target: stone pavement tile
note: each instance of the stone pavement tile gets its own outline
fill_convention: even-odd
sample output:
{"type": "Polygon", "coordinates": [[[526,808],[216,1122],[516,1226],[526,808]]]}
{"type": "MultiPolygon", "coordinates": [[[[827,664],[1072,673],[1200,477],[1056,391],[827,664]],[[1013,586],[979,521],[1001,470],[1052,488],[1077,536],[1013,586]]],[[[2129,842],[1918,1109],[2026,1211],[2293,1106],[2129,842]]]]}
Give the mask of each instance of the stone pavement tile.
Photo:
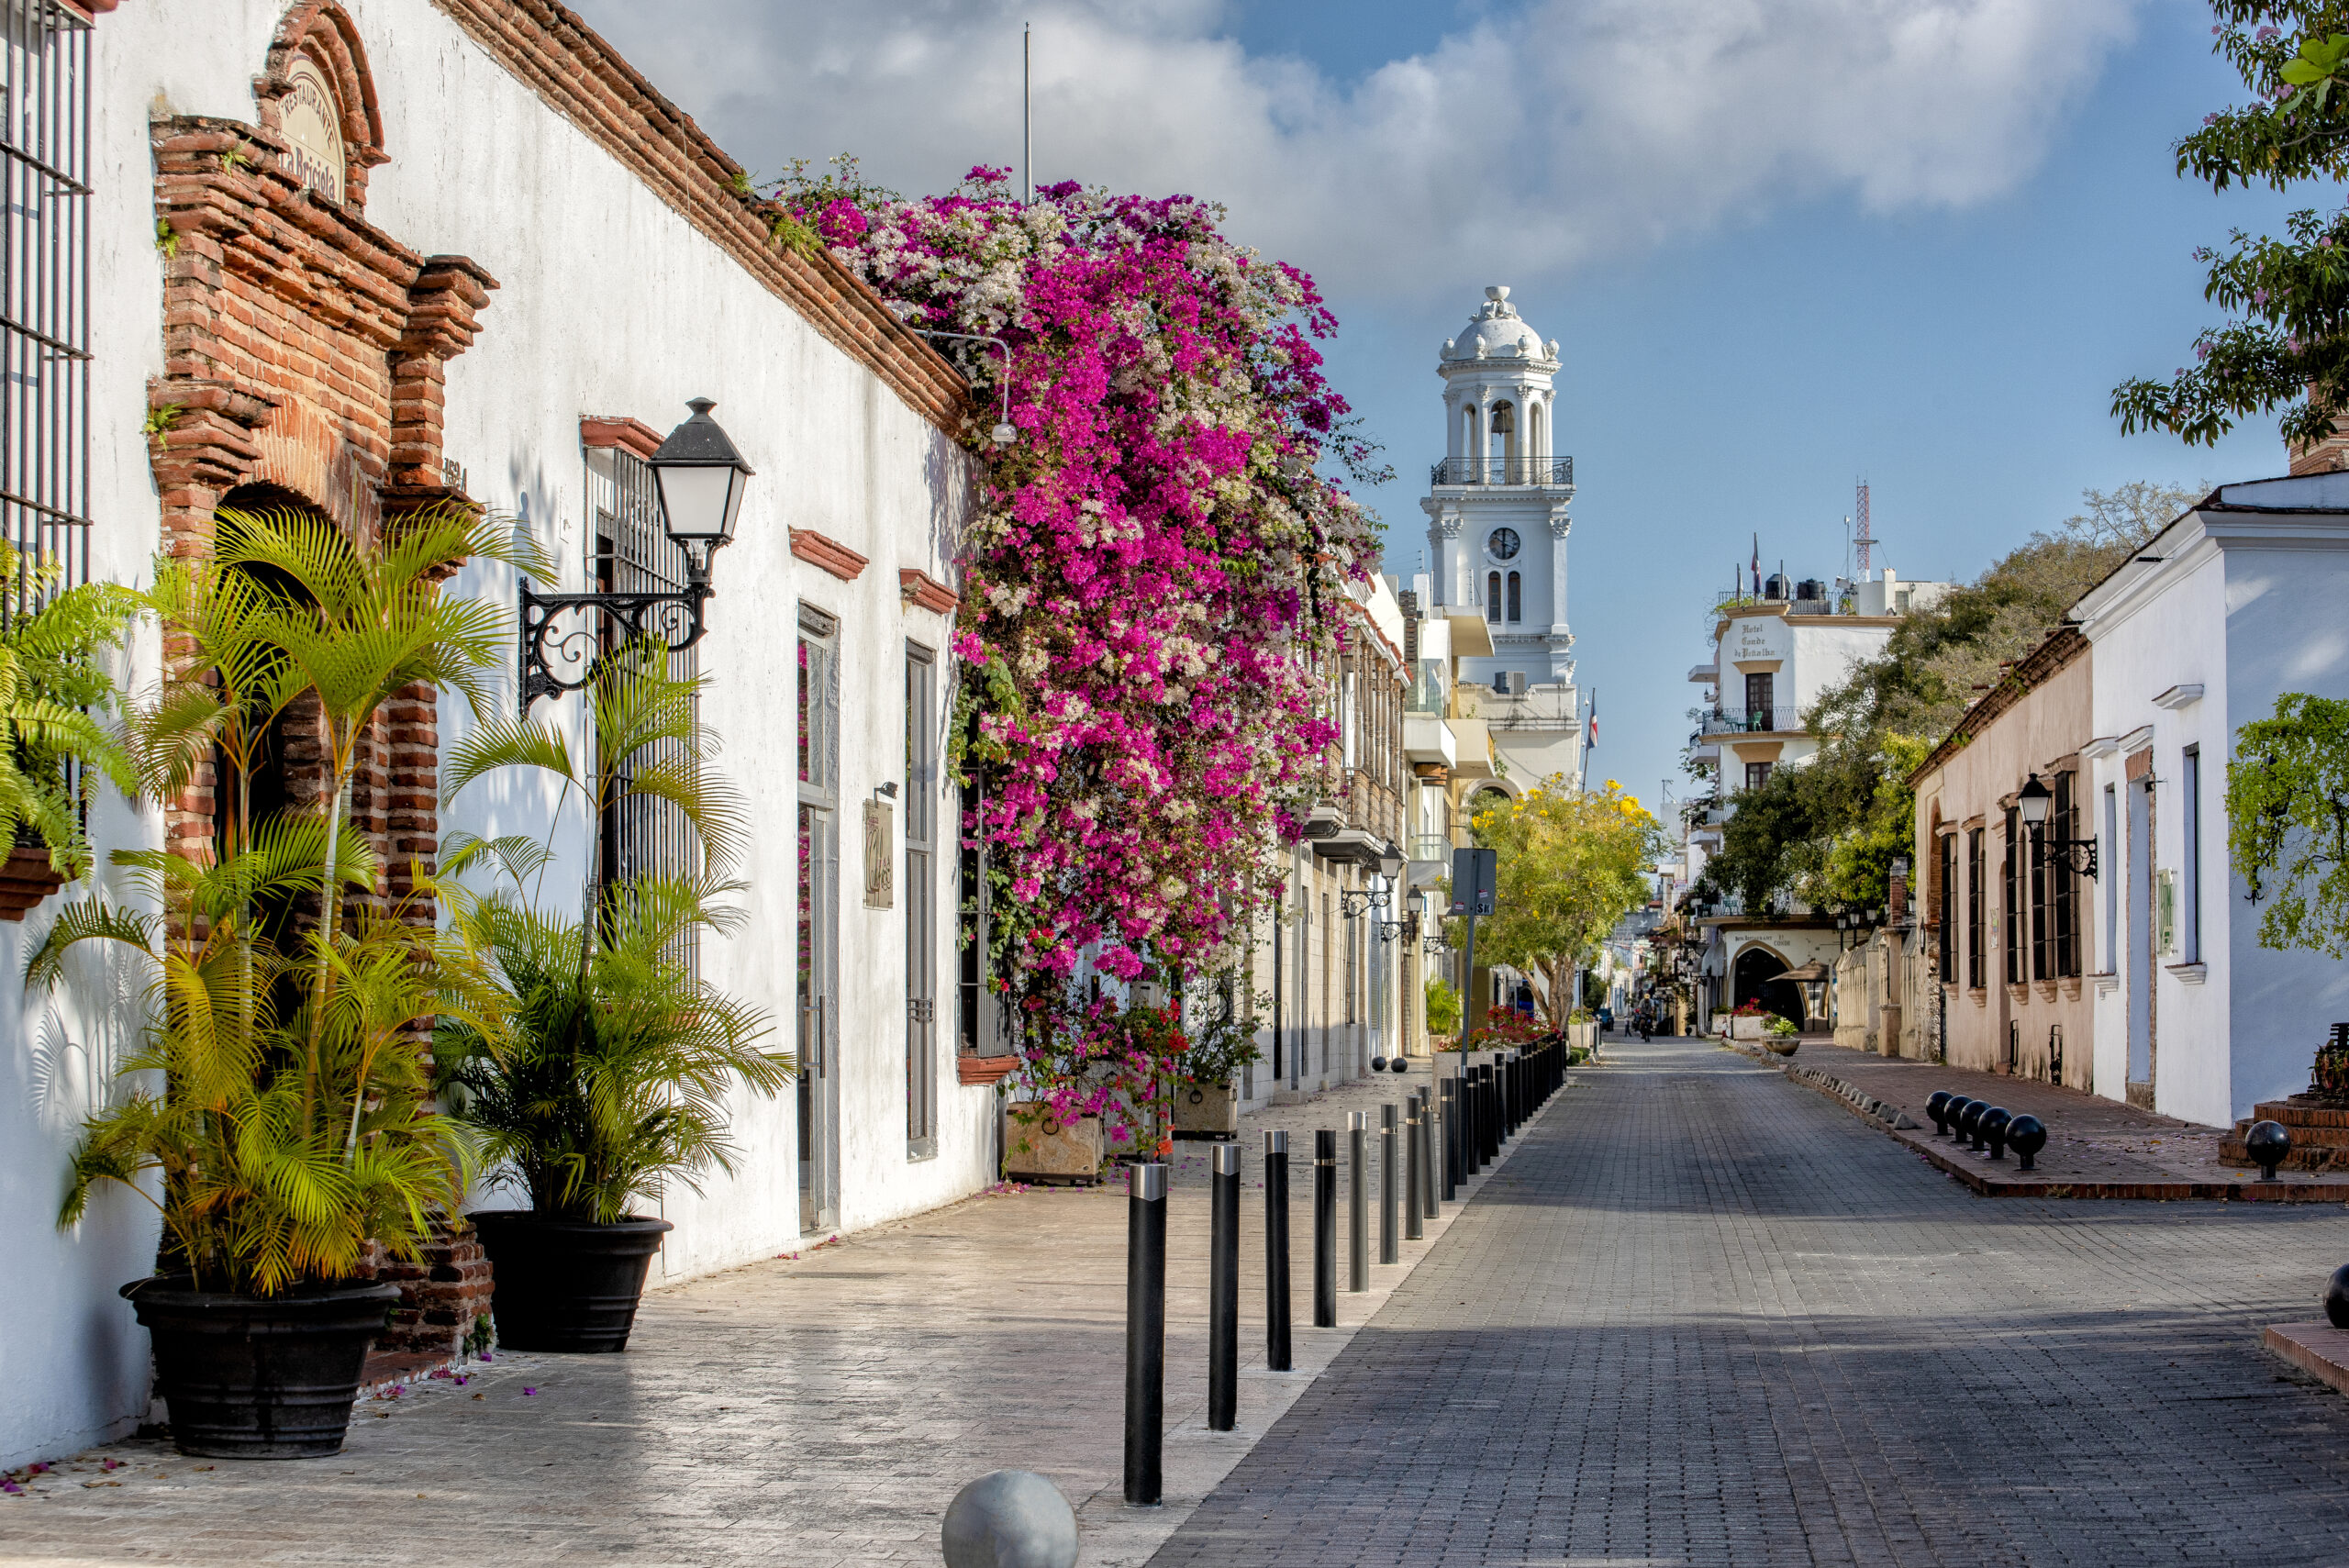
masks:
{"type": "Polygon", "coordinates": [[[2349,1242],[2349,1224],[2335,1208],[1982,1200],[1945,1181],[1836,1105],[1743,1058],[1691,1041],[1618,1048],[1615,1067],[1553,1108],[1411,1278],[1152,1561],[1165,1565],[1773,1563],[2095,1565],[2349,1563],[2349,1407],[2259,1353],[2260,1326],[2306,1310],[2349,1242]]]}
{"type": "Polygon", "coordinates": [[[2277,1183],[2261,1183],[2256,1171],[2221,1164],[2220,1144],[2229,1131],[2159,1116],[2081,1090],[2032,1080],[1876,1055],[1807,1038],[1797,1056],[1783,1062],[1747,1052],[1792,1074],[1820,1073],[1890,1106],[1903,1107],[1920,1128],[1894,1136],[1976,1189],[1999,1195],[2349,1202],[2349,1173],[2287,1172],[2277,1183]],[[2049,1127],[2049,1145],[2036,1159],[2037,1173],[2021,1173],[2012,1154],[1998,1162],[1955,1148],[1953,1138],[1936,1138],[1924,1106],[1933,1092],[1943,1089],[2039,1117],[2049,1127]]]}
{"type": "Polygon", "coordinates": [[[1177,1145],[1170,1210],[1166,1507],[1126,1509],[1121,1494],[1125,1204],[1123,1190],[1009,1190],[648,1296],[629,1352],[618,1356],[496,1355],[464,1385],[426,1379],[395,1398],[364,1401],[343,1455],[322,1462],[250,1464],[185,1460],[157,1440],[131,1440],[78,1457],[22,1497],[0,1496],[0,1562],[114,1567],[129,1563],[356,1568],[425,1561],[450,1568],[629,1559],[641,1563],[829,1565],[935,1562],[937,1525],[954,1490],[985,1471],[1008,1466],[1044,1472],[1080,1507],[1088,1566],[1141,1562],[1344,1347],[1462,1212],[1455,1204],[1363,1294],[1340,1294],[1340,1329],[1311,1329],[1311,1132],[1427,1081],[1424,1066],[1243,1118],[1242,1356],[1238,1431],[1204,1430],[1208,1157],[1204,1145],[1177,1145]],[[1297,1373],[1264,1370],[1262,1129],[1292,1130],[1290,1227],[1297,1373]],[[119,1487],[83,1489],[106,1458],[128,1461],[119,1487]]]}

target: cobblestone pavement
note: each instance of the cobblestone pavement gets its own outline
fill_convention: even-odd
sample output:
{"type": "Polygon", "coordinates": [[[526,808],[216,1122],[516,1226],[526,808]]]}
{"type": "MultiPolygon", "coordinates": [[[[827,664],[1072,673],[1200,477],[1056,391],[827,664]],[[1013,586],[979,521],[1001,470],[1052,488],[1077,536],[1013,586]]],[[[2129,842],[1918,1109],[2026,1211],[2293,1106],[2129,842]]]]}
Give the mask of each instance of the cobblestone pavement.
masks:
{"type": "MultiPolygon", "coordinates": [[[[2049,1129],[2049,1145],[2034,1161],[2042,1176],[2050,1182],[2076,1184],[2082,1191],[2119,1191],[2127,1195],[2187,1195],[2178,1184],[2188,1184],[2198,1195],[2255,1197],[2256,1170],[2221,1164],[2220,1144],[2228,1130],[2155,1115],[2088,1092],[2032,1080],[1882,1056],[1808,1039],[1787,1065],[1821,1070],[1888,1104],[1903,1106],[1921,1128],[1904,1140],[1947,1152],[1953,1141],[1935,1139],[1924,1104],[1937,1088],[1987,1099],[2013,1112],[2037,1115],[2049,1129]],[[2154,1195],[2132,1190],[2150,1187],[2173,1189],[2154,1195]]],[[[2349,1202],[2349,1173],[2287,1171],[2284,1184],[2297,1195],[2349,1202]]],[[[1984,1175],[2018,1178],[2017,1163],[2010,1158],[1977,1167],[1984,1175]]]]}
{"type": "Polygon", "coordinates": [[[2261,1352],[2263,1324],[2308,1318],[2327,1273],[2349,1254],[2349,1218],[2334,1206],[2057,1202],[1972,1196],[1837,1105],[1760,1064],[1702,1042],[1612,1046],[1613,1065],[1551,1108],[1421,1267],[1152,1560],[1163,1568],[1407,1564],[1623,1568],[1769,1564],[2103,1565],[2349,1563],[2349,1405],[2261,1352]]]}
{"type": "Polygon", "coordinates": [[[818,1249],[648,1295],[629,1352],[619,1356],[499,1355],[465,1383],[422,1381],[395,1398],[363,1401],[344,1453],[332,1461],[249,1464],[186,1460],[154,1440],[119,1443],[69,1459],[0,1503],[0,1562],[72,1568],[135,1563],[360,1565],[429,1562],[440,1568],[629,1560],[638,1564],[777,1564],[798,1568],[939,1562],[937,1527],[952,1494],[968,1479],[1001,1466],[1043,1471],[1080,1507],[1086,1568],[1141,1563],[1325,1366],[1463,1211],[1454,1204],[1361,1295],[1341,1294],[1339,1329],[1311,1329],[1311,1129],[1333,1126],[1427,1081],[1424,1066],[1243,1118],[1242,1364],[1238,1431],[1204,1429],[1208,1146],[1178,1144],[1170,1209],[1166,1507],[1128,1510],[1121,1501],[1125,1196],[1122,1190],[1037,1189],[990,1195],[818,1249]],[[1264,1370],[1261,1129],[1290,1129],[1295,1373],[1264,1370]]]}

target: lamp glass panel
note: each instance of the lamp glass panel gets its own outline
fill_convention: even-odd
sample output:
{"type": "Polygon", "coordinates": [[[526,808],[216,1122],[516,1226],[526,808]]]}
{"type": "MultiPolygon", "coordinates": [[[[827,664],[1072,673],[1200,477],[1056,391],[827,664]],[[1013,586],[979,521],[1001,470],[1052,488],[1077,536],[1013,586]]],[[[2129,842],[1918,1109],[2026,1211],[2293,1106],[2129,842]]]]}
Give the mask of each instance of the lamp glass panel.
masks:
{"type": "Polygon", "coordinates": [[[660,489],[665,527],[673,539],[704,541],[730,538],[735,508],[740,505],[740,475],[733,467],[658,466],[655,471],[660,489]]]}

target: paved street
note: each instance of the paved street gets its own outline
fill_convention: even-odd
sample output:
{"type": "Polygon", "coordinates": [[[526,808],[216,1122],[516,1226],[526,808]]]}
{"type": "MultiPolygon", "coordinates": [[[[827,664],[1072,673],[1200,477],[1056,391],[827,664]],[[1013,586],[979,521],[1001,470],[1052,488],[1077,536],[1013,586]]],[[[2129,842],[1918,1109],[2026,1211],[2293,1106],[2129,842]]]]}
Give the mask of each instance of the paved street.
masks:
{"type": "MultiPolygon", "coordinates": [[[[1207,1434],[1203,1419],[1204,1149],[1184,1148],[1173,1210],[1167,1508],[1129,1511],[1118,1501],[1122,1199],[1113,1193],[1019,1192],[985,1197],[822,1249],[654,1294],[626,1357],[502,1357],[464,1388],[436,1382],[364,1407],[340,1462],[238,1466],[184,1461],[151,1440],[98,1450],[0,1502],[0,1561],[75,1568],[129,1563],[550,1563],[584,1561],[815,1565],[936,1562],[936,1520],[955,1485],[998,1464],[1043,1469],[1082,1507],[1087,1565],[1421,1564],[1537,1568],[1709,1568],[1716,1564],[2337,1564],[2349,1562],[2349,1406],[2261,1352],[2262,1325],[2309,1317],[2323,1274],[2349,1252],[2349,1219],[2335,1207],[1985,1199],[1969,1194],[1839,1105],[1744,1057],[1699,1042],[1610,1045],[1611,1066],[1581,1072],[1437,1237],[1342,1305],[1339,1330],[1309,1330],[1306,1159],[1297,1159],[1297,1373],[1262,1371],[1255,1202],[1247,1206],[1241,1430],[1207,1434]]],[[[1392,1079],[1251,1118],[1303,1130],[1396,1091],[1392,1079]]]]}
{"type": "Polygon", "coordinates": [[[2349,1405],[2284,1373],[2258,1349],[2263,1323],[2309,1317],[2326,1272],[2349,1255],[2349,1222],[2336,1207],[1979,1199],[1836,1106],[1740,1055],[1686,1041],[1627,1046],[1542,1123],[1421,1269],[1152,1560],[1165,1568],[1402,1564],[1611,1565],[2328,1563],[2349,1562],[2349,1405]]]}

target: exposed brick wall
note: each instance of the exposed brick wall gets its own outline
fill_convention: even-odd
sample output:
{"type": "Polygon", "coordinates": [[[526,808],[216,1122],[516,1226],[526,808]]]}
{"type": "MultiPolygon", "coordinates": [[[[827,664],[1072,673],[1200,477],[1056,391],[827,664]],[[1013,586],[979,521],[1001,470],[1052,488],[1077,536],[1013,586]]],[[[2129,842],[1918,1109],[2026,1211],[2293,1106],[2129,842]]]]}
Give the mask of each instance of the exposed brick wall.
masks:
{"type": "Polygon", "coordinates": [[[373,1347],[376,1356],[422,1355],[438,1361],[456,1355],[478,1318],[490,1312],[493,1292],[492,1268],[471,1225],[462,1219],[439,1221],[417,1262],[384,1259],[373,1272],[377,1280],[399,1284],[402,1301],[392,1312],[390,1325],[373,1347]]]}

